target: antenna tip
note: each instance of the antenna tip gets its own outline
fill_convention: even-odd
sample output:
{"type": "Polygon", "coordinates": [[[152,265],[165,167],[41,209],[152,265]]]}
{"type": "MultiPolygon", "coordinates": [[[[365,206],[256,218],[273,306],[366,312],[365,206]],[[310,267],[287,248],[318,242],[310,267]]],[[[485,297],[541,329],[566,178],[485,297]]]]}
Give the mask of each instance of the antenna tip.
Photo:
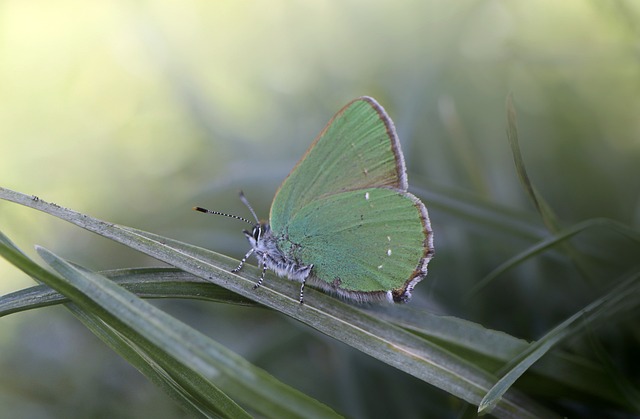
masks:
{"type": "Polygon", "coordinates": [[[209,211],[201,207],[196,207],[198,206],[191,208],[195,211],[199,211],[200,212],[206,213],[209,211]]]}

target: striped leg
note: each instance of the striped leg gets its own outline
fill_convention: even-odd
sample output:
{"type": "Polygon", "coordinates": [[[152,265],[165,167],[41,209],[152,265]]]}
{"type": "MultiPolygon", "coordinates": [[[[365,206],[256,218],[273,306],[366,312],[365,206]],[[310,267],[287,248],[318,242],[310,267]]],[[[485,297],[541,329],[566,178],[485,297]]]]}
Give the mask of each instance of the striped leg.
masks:
{"type": "Polygon", "coordinates": [[[249,257],[253,254],[254,250],[253,248],[251,249],[250,249],[242,259],[239,265],[234,269],[231,272],[235,273],[239,271],[241,269],[248,258],[249,257]]]}
{"type": "Polygon", "coordinates": [[[306,278],[302,280],[300,291],[300,296],[299,300],[300,304],[304,304],[304,289],[306,281],[306,278]]]}
{"type": "Polygon", "coordinates": [[[300,304],[304,304],[304,288],[306,283],[306,279],[310,274],[313,267],[313,264],[312,264],[304,268],[307,270],[306,276],[302,279],[301,284],[300,292],[300,296],[299,300],[300,304]]]}
{"type": "Polygon", "coordinates": [[[262,273],[258,281],[254,286],[253,289],[256,289],[262,285],[266,273],[267,267],[266,265],[263,261],[262,264],[262,273]]]}

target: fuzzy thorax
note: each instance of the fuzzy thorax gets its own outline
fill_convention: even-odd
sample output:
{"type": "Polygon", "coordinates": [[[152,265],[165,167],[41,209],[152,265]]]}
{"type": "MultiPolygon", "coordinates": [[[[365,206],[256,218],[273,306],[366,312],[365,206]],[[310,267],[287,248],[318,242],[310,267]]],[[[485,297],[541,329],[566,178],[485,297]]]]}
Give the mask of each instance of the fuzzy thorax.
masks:
{"type": "Polygon", "coordinates": [[[303,283],[310,275],[313,265],[305,265],[297,263],[285,254],[277,245],[277,240],[272,231],[268,223],[263,222],[254,226],[251,232],[245,230],[244,233],[261,265],[275,272],[279,276],[288,278],[303,283]]]}

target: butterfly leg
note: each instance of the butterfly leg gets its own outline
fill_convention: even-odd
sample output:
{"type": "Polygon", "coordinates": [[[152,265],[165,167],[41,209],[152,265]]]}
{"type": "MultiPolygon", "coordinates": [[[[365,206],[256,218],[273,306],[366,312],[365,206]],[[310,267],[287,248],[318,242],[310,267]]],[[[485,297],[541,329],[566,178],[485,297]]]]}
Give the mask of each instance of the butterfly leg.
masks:
{"type": "Polygon", "coordinates": [[[231,272],[235,273],[239,271],[243,266],[246,261],[251,255],[254,251],[253,247],[252,249],[249,250],[241,260],[239,265],[234,269],[231,272]]]}
{"type": "Polygon", "coordinates": [[[267,267],[266,263],[262,262],[262,272],[260,277],[258,281],[254,286],[253,289],[256,289],[262,285],[264,278],[266,273],[267,267]]]}
{"type": "Polygon", "coordinates": [[[306,279],[303,279],[301,283],[300,294],[299,300],[300,304],[304,304],[304,290],[306,279]]]}
{"type": "Polygon", "coordinates": [[[301,282],[300,295],[299,300],[300,304],[304,304],[304,288],[306,283],[306,279],[309,275],[313,266],[313,264],[304,268],[306,271],[306,275],[302,278],[301,282]]]}

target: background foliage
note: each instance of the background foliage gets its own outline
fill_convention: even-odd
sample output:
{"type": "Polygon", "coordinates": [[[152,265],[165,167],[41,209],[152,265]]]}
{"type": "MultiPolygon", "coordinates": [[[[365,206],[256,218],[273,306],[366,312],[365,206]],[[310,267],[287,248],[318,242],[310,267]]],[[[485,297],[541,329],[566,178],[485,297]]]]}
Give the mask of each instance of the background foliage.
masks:
{"type": "MultiPolygon", "coordinates": [[[[428,278],[418,287],[412,307],[464,318],[527,340],[535,340],[609,290],[638,260],[638,246],[608,227],[589,228],[571,240],[584,265],[558,247],[522,262],[470,297],[468,292],[501,263],[550,234],[520,184],[507,140],[505,98],[512,92],[518,115],[520,147],[531,181],[553,210],[561,228],[600,216],[637,228],[640,223],[640,155],[638,34],[640,9],[634,1],[513,2],[485,1],[334,2],[128,2],[28,1],[8,0],[0,4],[0,184],[102,218],[241,257],[248,247],[237,222],[190,212],[194,204],[247,216],[236,195],[242,187],[257,212],[266,218],[273,192],[332,114],[353,98],[367,93],[384,105],[396,123],[407,160],[410,184],[429,208],[435,233],[436,254],[428,278]]],[[[444,393],[283,316],[263,310],[193,301],[162,300],[153,304],[188,323],[290,385],[350,416],[382,415],[401,406],[409,416],[426,412],[455,415],[461,405],[444,393]],[[224,315],[229,321],[212,329],[207,318],[224,315]]],[[[8,416],[92,416],[140,417],[152,413],[169,418],[179,412],[173,402],[115,355],[60,306],[4,317],[0,326],[0,403],[8,416]]],[[[0,228],[35,260],[34,242],[90,269],[159,265],[155,260],[26,208],[0,201],[0,228]]],[[[610,366],[612,375],[639,384],[637,315],[594,330],[598,337],[571,339],[564,349],[610,366]]],[[[0,293],[32,286],[33,281],[0,259],[0,293]]],[[[569,406],[582,414],[599,406],[569,406]]]]}

